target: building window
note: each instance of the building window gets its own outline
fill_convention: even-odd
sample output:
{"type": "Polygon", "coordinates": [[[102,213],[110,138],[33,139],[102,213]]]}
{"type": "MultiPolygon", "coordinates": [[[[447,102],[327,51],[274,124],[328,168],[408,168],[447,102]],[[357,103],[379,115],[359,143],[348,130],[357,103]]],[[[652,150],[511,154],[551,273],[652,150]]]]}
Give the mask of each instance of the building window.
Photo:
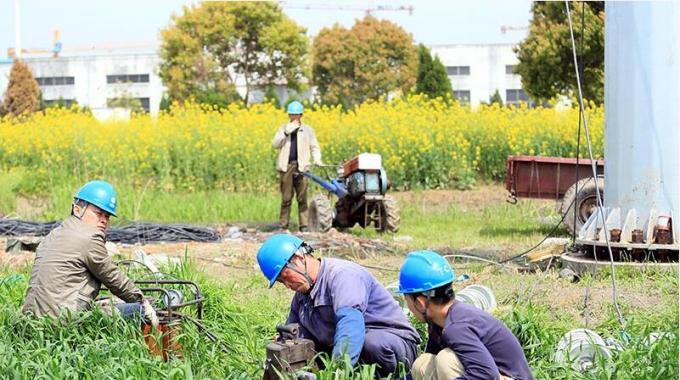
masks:
{"type": "Polygon", "coordinates": [[[470,75],[470,66],[447,66],[446,69],[447,69],[447,73],[449,76],[464,75],[470,75]]]}
{"type": "Polygon", "coordinates": [[[134,111],[138,111],[142,110],[146,112],[150,112],[150,98],[147,97],[137,98],[121,97],[123,98],[111,98],[107,99],[107,107],[112,108],[128,108],[134,111]]]}
{"type": "Polygon", "coordinates": [[[516,69],[517,65],[507,65],[506,64],[505,69],[506,74],[510,75],[514,75],[517,74],[516,71],[516,69]]]}
{"type": "Polygon", "coordinates": [[[149,74],[119,74],[117,75],[107,75],[107,84],[124,83],[149,83],[149,74]]]}
{"type": "Polygon", "coordinates": [[[521,102],[530,103],[530,98],[523,89],[507,89],[506,92],[506,104],[518,104],[521,102]]]}
{"type": "Polygon", "coordinates": [[[470,103],[471,94],[470,90],[454,90],[453,93],[453,97],[459,101],[461,103],[470,103]]]}
{"type": "Polygon", "coordinates": [[[37,83],[41,86],[66,85],[74,85],[74,77],[65,77],[61,76],[59,77],[37,77],[36,79],[37,83]]]}

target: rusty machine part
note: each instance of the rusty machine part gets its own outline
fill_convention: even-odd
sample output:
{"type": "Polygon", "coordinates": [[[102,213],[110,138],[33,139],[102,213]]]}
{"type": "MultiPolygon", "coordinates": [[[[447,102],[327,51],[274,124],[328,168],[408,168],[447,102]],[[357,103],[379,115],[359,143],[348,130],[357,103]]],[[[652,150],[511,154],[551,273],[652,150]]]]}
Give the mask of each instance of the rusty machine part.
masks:
{"type": "Polygon", "coordinates": [[[185,315],[177,311],[194,307],[198,319],[202,318],[202,310],[203,296],[197,284],[191,281],[181,280],[138,280],[134,282],[140,286],[142,291],[145,295],[152,294],[160,294],[158,298],[148,297],[155,303],[160,302],[164,307],[156,310],[159,318],[158,332],[153,332],[149,324],[143,322],[142,333],[152,355],[161,356],[165,362],[174,358],[182,359],[181,347],[178,340],[181,330],[182,321],[186,319],[185,315]],[[185,300],[182,292],[176,288],[186,288],[192,297],[185,300]]]}
{"type": "Polygon", "coordinates": [[[311,380],[317,377],[311,372],[316,370],[314,359],[316,354],[313,341],[299,336],[299,325],[295,323],[294,324],[278,325],[276,328],[278,335],[276,341],[269,343],[266,348],[266,359],[263,380],[275,380],[292,377],[299,380],[311,380]]]}
{"type": "Polygon", "coordinates": [[[615,262],[650,263],[677,263],[679,259],[679,246],[677,237],[674,233],[674,229],[671,216],[661,215],[651,212],[645,223],[641,223],[636,215],[630,211],[624,220],[617,210],[605,210],[605,224],[598,215],[593,215],[584,226],[577,240],[577,245],[581,247],[584,258],[593,258],[599,261],[609,261],[610,258],[607,245],[611,246],[612,258],[615,262]]]}
{"type": "Polygon", "coordinates": [[[198,285],[192,281],[177,279],[166,280],[161,278],[172,278],[173,276],[151,270],[145,263],[135,260],[123,260],[115,262],[117,265],[138,266],[148,273],[154,280],[134,280],[135,283],[150,301],[152,305],[163,305],[155,308],[159,321],[158,331],[153,332],[151,325],[142,322],[142,333],[152,355],[161,356],[165,362],[173,358],[182,359],[181,347],[178,340],[181,333],[182,322],[190,322],[212,342],[219,346],[224,353],[231,353],[230,348],[215,334],[206,327],[201,321],[203,314],[203,295],[198,285]],[[151,295],[159,295],[157,298],[151,295]]]}

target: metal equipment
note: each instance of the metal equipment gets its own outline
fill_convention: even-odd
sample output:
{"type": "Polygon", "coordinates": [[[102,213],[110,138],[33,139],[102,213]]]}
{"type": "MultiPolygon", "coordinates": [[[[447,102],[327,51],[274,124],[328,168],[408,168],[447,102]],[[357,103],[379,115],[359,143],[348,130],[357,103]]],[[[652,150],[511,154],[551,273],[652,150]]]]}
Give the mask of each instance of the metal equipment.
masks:
{"type": "Polygon", "coordinates": [[[680,101],[680,40],[676,39],[680,32],[680,4],[676,2],[612,2],[605,5],[605,126],[604,152],[607,159],[605,192],[607,202],[597,202],[602,209],[597,208],[578,232],[576,243],[580,253],[562,256],[562,260],[577,271],[587,266],[599,266],[599,261],[641,262],[644,267],[653,261],[657,267],[677,268],[680,240],[677,220],[673,223],[678,214],[680,185],[680,151],[677,146],[680,136],[680,111],[677,106],[680,101]]]}
{"type": "Polygon", "coordinates": [[[572,233],[579,230],[597,207],[596,196],[597,191],[604,196],[604,178],[599,177],[604,175],[604,160],[597,160],[596,164],[598,177],[596,181],[592,180],[591,160],[587,159],[582,159],[578,161],[574,158],[531,156],[508,156],[506,167],[506,188],[510,194],[509,202],[516,203],[518,197],[527,198],[553,199],[558,201],[557,208],[560,214],[564,216],[563,222],[568,231],[572,233]],[[574,213],[576,213],[576,219],[574,222],[574,213]]]}
{"type": "Polygon", "coordinates": [[[154,332],[150,324],[143,322],[141,326],[145,341],[152,355],[160,356],[164,361],[168,361],[172,358],[182,359],[182,354],[179,339],[183,322],[188,322],[192,324],[212,342],[218,345],[223,352],[230,354],[230,348],[201,322],[203,315],[203,295],[198,285],[192,281],[177,279],[164,279],[172,276],[151,270],[148,266],[141,262],[133,260],[121,260],[116,264],[126,267],[126,272],[129,276],[133,273],[141,275],[145,272],[151,275],[151,279],[134,279],[135,283],[154,307],[159,320],[158,331],[154,332]]]}
{"type": "Polygon", "coordinates": [[[309,210],[309,226],[311,230],[325,232],[332,227],[341,228],[349,228],[358,223],[363,229],[373,224],[378,232],[398,232],[400,225],[400,212],[396,200],[386,194],[389,187],[386,173],[381,163],[381,156],[377,154],[362,153],[338,167],[332,166],[337,169],[337,178],[327,181],[311,173],[301,173],[339,198],[332,208],[329,196],[322,194],[317,194],[311,200],[309,210]]]}
{"type": "Polygon", "coordinates": [[[299,325],[295,323],[292,324],[280,325],[276,327],[278,335],[276,341],[269,343],[266,348],[266,359],[263,380],[268,380],[287,379],[292,378],[300,380],[312,380],[317,378],[311,371],[316,370],[314,359],[316,354],[315,350],[314,341],[299,337],[299,325]]]}
{"type": "Polygon", "coordinates": [[[202,317],[202,309],[203,297],[197,284],[191,281],[181,280],[136,280],[135,282],[146,296],[154,304],[163,306],[156,310],[159,320],[158,329],[161,337],[154,336],[151,325],[143,322],[142,331],[146,342],[152,354],[162,357],[164,361],[182,357],[181,348],[178,340],[182,322],[188,320],[193,323],[200,322],[179,311],[187,310],[191,307],[195,309],[195,314],[199,321],[202,317]],[[184,294],[177,288],[186,288],[191,295],[190,299],[184,299],[184,294]],[[158,295],[158,297],[151,296],[158,295]]]}
{"type": "Polygon", "coordinates": [[[555,361],[563,365],[570,365],[575,370],[581,372],[585,372],[592,368],[600,361],[607,362],[611,359],[613,346],[608,346],[604,339],[592,330],[584,329],[576,329],[566,333],[558,343],[555,354],[555,361]]]}
{"type": "Polygon", "coordinates": [[[494,293],[488,287],[481,285],[470,285],[455,294],[455,299],[463,303],[469,304],[488,312],[493,311],[497,306],[497,302],[494,293]]]}

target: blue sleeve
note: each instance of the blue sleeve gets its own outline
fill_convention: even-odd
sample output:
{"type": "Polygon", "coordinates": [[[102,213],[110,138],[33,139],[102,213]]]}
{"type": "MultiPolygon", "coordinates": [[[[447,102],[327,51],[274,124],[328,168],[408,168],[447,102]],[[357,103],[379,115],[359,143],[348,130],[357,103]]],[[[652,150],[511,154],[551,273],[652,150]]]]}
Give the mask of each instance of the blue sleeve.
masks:
{"type": "Polygon", "coordinates": [[[456,380],[491,379],[496,379],[500,377],[500,373],[494,359],[475,331],[469,325],[461,328],[450,328],[445,331],[444,336],[448,337],[447,342],[448,347],[454,351],[463,366],[465,371],[463,376],[456,378],[456,380]]]}
{"type": "Polygon", "coordinates": [[[349,355],[352,365],[356,365],[362,350],[365,338],[365,327],[363,315],[359,310],[349,307],[344,307],[336,312],[336,330],[334,338],[332,357],[335,358],[345,353],[349,355]]]}

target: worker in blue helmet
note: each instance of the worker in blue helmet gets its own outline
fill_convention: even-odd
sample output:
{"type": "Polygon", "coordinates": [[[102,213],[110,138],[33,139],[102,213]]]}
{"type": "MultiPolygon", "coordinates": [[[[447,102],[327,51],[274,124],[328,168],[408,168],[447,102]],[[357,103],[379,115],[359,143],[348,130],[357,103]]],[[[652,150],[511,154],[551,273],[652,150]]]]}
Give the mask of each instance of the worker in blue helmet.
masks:
{"type": "Polygon", "coordinates": [[[425,352],[416,359],[412,369],[413,379],[534,379],[519,341],[503,323],[486,312],[475,307],[455,300],[452,284],[456,277],[448,262],[435,251],[415,251],[408,255],[399,272],[399,292],[404,294],[408,308],[420,322],[427,322],[429,335],[425,352]]]}
{"type": "Polygon", "coordinates": [[[363,267],[345,260],[330,258],[317,259],[312,254],[312,249],[306,242],[290,234],[279,234],[271,237],[260,248],[257,255],[259,265],[271,288],[277,281],[296,293],[292,300],[287,322],[300,324],[300,335],[315,342],[317,352],[326,352],[335,359],[344,355],[348,356],[352,365],[357,363],[376,364],[378,376],[385,377],[398,372],[400,362],[406,369],[410,368],[415,358],[419,336],[391,294],[363,267]]]}
{"type": "Polygon", "coordinates": [[[279,224],[282,229],[288,229],[290,214],[294,193],[295,193],[298,205],[299,221],[299,228],[302,233],[308,229],[307,204],[307,195],[308,181],[301,173],[310,171],[312,164],[321,164],[321,151],[314,130],[308,125],[301,122],[304,111],[303,105],[298,101],[292,101],[287,108],[289,122],[281,126],[276,133],[273,140],[273,147],[279,151],[276,166],[279,175],[281,198],[281,205],[279,219],[279,224]]]}
{"type": "Polygon", "coordinates": [[[22,311],[39,316],[48,315],[56,317],[67,311],[75,312],[92,308],[97,297],[102,284],[127,304],[116,305],[116,309],[124,314],[141,314],[153,325],[158,325],[158,319],[154,310],[139,288],[114,264],[105,247],[105,235],[111,216],[117,216],[118,197],[112,185],[104,181],[91,181],[83,186],[75,195],[71,207],[71,215],[56,228],[49,233],[37,249],[31,277],[22,311]]]}

